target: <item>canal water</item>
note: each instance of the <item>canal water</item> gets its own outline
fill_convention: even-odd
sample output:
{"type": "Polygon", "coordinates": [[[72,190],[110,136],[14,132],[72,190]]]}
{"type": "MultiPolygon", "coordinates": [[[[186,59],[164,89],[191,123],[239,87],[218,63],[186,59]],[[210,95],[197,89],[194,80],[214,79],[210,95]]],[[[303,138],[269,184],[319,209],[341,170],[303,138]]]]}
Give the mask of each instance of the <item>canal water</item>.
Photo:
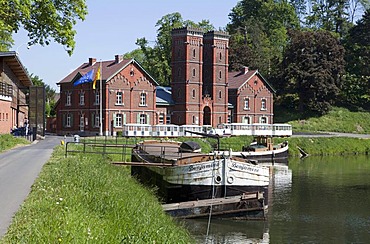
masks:
{"type": "Polygon", "coordinates": [[[246,221],[206,219],[198,220],[186,220],[184,224],[199,243],[370,243],[370,156],[315,157],[311,156],[302,160],[294,158],[289,160],[288,166],[276,168],[271,184],[269,210],[267,221],[246,221]]]}

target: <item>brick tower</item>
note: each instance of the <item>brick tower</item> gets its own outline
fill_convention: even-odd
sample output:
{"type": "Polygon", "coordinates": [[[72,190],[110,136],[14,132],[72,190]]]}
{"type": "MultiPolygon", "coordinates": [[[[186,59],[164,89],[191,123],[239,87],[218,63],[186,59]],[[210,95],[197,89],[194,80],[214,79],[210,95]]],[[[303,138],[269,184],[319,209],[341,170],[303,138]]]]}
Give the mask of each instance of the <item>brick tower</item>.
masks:
{"type": "Polygon", "coordinates": [[[203,84],[202,80],[203,62],[203,36],[204,32],[202,29],[187,27],[176,29],[172,30],[172,80],[171,85],[172,93],[172,97],[175,104],[173,107],[171,117],[172,123],[180,125],[187,124],[201,125],[203,120],[202,99],[202,90],[203,84]]]}
{"type": "Polygon", "coordinates": [[[229,36],[226,32],[216,31],[211,31],[204,34],[204,47],[203,52],[204,56],[203,73],[203,86],[204,104],[207,105],[207,101],[211,100],[212,102],[208,102],[208,106],[204,106],[203,110],[204,114],[204,119],[203,124],[210,124],[214,126],[220,123],[228,123],[228,92],[227,88],[228,80],[228,48],[229,36]]]}

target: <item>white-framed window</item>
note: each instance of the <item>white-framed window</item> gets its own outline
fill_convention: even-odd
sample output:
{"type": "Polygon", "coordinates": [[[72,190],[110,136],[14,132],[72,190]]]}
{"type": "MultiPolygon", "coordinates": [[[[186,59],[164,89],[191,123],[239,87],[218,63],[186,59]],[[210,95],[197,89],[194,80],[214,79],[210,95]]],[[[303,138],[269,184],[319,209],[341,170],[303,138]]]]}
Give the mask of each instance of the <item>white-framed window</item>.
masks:
{"type": "Polygon", "coordinates": [[[251,118],[248,116],[244,116],[242,119],[242,123],[251,124],[251,118]]]}
{"type": "Polygon", "coordinates": [[[97,91],[95,94],[95,105],[99,105],[100,103],[100,91],[97,91]]]}
{"type": "Polygon", "coordinates": [[[81,132],[83,130],[84,126],[85,119],[83,114],[80,115],[80,120],[79,124],[81,132]]]}
{"type": "Polygon", "coordinates": [[[171,124],[171,116],[172,115],[168,114],[166,116],[166,124],[171,124]]]}
{"type": "Polygon", "coordinates": [[[159,123],[160,124],[164,124],[165,114],[164,113],[160,113],[159,116],[158,124],[159,123]]]}
{"type": "Polygon", "coordinates": [[[261,120],[258,122],[265,124],[269,123],[268,122],[268,121],[267,117],[263,116],[261,116],[259,120],[261,120]]]}
{"type": "Polygon", "coordinates": [[[66,106],[70,106],[71,104],[71,94],[72,93],[68,92],[66,94],[66,106]]]}
{"type": "Polygon", "coordinates": [[[98,128],[100,125],[100,117],[99,113],[94,113],[93,120],[94,120],[93,123],[93,127],[98,128]]]}
{"type": "Polygon", "coordinates": [[[123,105],[123,93],[122,91],[118,91],[116,94],[116,105],[123,105]]]}
{"type": "Polygon", "coordinates": [[[65,126],[67,127],[71,127],[72,123],[72,114],[68,113],[66,116],[66,122],[65,126]]]}
{"type": "Polygon", "coordinates": [[[249,98],[245,98],[244,101],[244,108],[245,110],[249,110],[250,108],[250,103],[248,102],[250,102],[249,98]]]}
{"type": "Polygon", "coordinates": [[[140,95],[140,102],[139,106],[147,106],[146,95],[146,93],[145,92],[141,92],[140,95]]]}
{"type": "Polygon", "coordinates": [[[85,105],[85,101],[84,97],[85,99],[84,92],[81,92],[79,97],[80,99],[79,98],[80,102],[79,100],[79,105],[85,105]]]}
{"type": "Polygon", "coordinates": [[[123,123],[123,114],[116,114],[115,117],[115,127],[122,127],[123,123]]]}
{"type": "Polygon", "coordinates": [[[140,114],[140,116],[139,123],[142,124],[147,124],[148,123],[147,116],[146,114],[140,114]]]}
{"type": "Polygon", "coordinates": [[[267,110],[266,103],[266,99],[262,99],[261,102],[261,110],[267,110]]]}

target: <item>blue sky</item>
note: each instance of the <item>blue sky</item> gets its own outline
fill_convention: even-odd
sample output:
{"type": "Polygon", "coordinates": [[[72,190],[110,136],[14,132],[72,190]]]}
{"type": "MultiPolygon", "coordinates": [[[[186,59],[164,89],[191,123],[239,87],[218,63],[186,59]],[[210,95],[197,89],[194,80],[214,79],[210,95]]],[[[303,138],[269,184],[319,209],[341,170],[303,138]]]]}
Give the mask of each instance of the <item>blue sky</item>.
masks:
{"type": "Polygon", "coordinates": [[[132,1],[120,0],[87,0],[88,14],[85,21],[79,22],[75,27],[77,34],[75,38],[76,46],[73,55],[70,57],[60,44],[54,43],[43,47],[37,44],[27,49],[27,32],[21,31],[14,35],[15,43],[12,50],[17,51],[21,61],[29,72],[39,76],[44,82],[59,92],[59,89],[56,84],[81,64],[88,61],[88,58],[92,57],[98,60],[113,60],[115,55],[132,51],[138,47],[135,43],[137,38],[145,37],[147,40],[152,41],[156,40],[156,22],[164,16],[171,13],[179,12],[184,20],[191,20],[195,22],[199,22],[203,19],[209,20],[216,29],[224,27],[229,23],[229,19],[228,15],[233,7],[237,5],[238,0],[189,0],[185,1],[177,0],[136,0],[132,1]]]}

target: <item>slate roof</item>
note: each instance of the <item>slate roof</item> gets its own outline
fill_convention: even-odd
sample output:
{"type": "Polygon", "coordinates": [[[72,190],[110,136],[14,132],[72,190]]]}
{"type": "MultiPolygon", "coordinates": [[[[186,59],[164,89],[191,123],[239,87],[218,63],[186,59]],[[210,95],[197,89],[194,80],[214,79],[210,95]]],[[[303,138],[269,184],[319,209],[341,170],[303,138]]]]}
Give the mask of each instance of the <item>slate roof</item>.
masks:
{"type": "Polygon", "coordinates": [[[101,72],[102,76],[102,80],[105,81],[109,80],[131,63],[134,63],[138,65],[142,71],[152,79],[156,86],[158,84],[154,78],[141,66],[141,64],[134,59],[123,59],[122,61],[117,63],[115,60],[103,61],[97,61],[93,64],[91,65],[90,66],[88,62],[84,63],[64,78],[58,83],[57,84],[69,83],[70,82],[74,81],[85,74],[89,72],[90,70],[94,69],[94,76],[100,65],[101,63],[102,67],[102,71],[101,72]]]}
{"type": "Polygon", "coordinates": [[[234,72],[229,72],[228,77],[228,88],[231,89],[238,89],[241,87],[253,77],[253,76],[258,75],[261,79],[266,85],[269,88],[275,93],[276,91],[267,81],[258,71],[259,70],[249,70],[249,71],[245,73],[242,71],[243,72],[238,71],[234,72]]]}
{"type": "Polygon", "coordinates": [[[156,103],[157,107],[159,105],[165,106],[166,105],[173,105],[174,103],[174,101],[172,99],[171,87],[156,86],[156,103]]]}

